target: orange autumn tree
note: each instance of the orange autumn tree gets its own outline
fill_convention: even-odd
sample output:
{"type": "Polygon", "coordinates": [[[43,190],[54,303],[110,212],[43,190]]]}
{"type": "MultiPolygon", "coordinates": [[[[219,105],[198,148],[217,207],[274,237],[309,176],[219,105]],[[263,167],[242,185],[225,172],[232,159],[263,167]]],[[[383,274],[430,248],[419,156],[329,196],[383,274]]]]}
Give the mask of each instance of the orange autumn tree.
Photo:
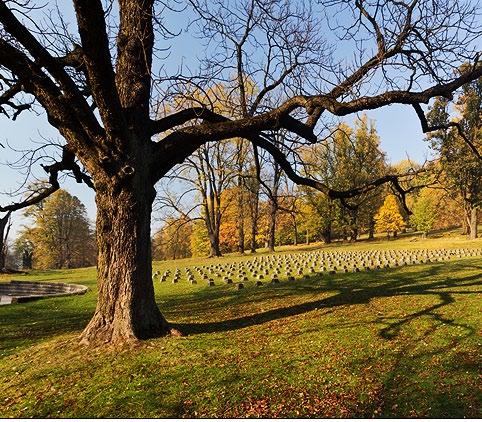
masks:
{"type": "Polygon", "coordinates": [[[220,225],[219,238],[220,248],[222,252],[231,252],[236,250],[239,240],[238,235],[239,237],[238,229],[240,222],[239,223],[238,206],[238,197],[241,187],[236,186],[234,187],[225,189],[221,195],[221,203],[223,204],[222,217],[220,225]]]}

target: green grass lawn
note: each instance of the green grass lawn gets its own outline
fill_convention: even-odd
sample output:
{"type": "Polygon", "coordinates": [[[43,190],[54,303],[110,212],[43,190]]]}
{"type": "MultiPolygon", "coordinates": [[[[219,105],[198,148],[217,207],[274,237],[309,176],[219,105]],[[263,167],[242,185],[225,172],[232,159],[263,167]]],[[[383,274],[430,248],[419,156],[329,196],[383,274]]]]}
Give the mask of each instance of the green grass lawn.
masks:
{"type": "MultiPolygon", "coordinates": [[[[482,258],[466,258],[458,260],[366,272],[329,275],[308,280],[246,288],[238,291],[233,286],[178,283],[156,283],[156,293],[159,306],[169,320],[187,336],[147,340],[137,346],[120,350],[88,349],[78,346],[76,339],[94,311],[96,297],[94,269],[35,272],[15,279],[54,280],[85,284],[92,289],[86,295],[46,299],[28,303],[0,307],[0,417],[236,417],[251,416],[274,417],[482,417],[482,315],[482,258]]],[[[334,245],[329,248],[361,249],[482,247],[482,241],[469,242],[461,237],[422,240],[408,236],[396,241],[361,242],[353,245],[334,245]]],[[[160,270],[202,263],[201,258],[154,264],[160,270]]],[[[220,261],[251,259],[250,257],[228,256],[220,261]]]]}

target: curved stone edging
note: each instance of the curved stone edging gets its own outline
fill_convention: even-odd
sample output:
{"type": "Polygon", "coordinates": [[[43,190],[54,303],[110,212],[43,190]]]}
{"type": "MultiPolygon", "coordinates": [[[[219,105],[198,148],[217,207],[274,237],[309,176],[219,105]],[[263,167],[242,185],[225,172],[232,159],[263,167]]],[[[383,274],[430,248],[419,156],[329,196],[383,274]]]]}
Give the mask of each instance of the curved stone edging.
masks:
{"type": "Polygon", "coordinates": [[[11,280],[10,283],[0,283],[0,305],[24,302],[43,298],[85,294],[88,290],[87,286],[63,283],[53,283],[45,282],[25,281],[11,280]]]}

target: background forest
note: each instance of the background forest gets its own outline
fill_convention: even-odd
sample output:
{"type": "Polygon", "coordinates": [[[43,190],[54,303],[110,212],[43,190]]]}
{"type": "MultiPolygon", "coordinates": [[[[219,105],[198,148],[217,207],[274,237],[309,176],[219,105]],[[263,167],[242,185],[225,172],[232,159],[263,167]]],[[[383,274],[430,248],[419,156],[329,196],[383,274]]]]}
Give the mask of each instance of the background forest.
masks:
{"type": "MultiPolygon", "coordinates": [[[[300,172],[339,190],[347,190],[366,185],[375,179],[397,175],[406,194],[401,196],[399,190],[385,184],[375,189],[347,199],[331,200],[323,193],[293,184],[281,170],[280,166],[267,155],[259,157],[262,178],[256,173],[255,158],[241,139],[206,144],[184,163],[175,168],[158,189],[158,218],[164,225],[153,237],[153,255],[155,259],[175,259],[193,256],[218,256],[223,253],[252,251],[262,247],[273,251],[275,246],[317,242],[329,243],[336,240],[355,241],[361,236],[372,240],[375,233],[386,233],[389,238],[407,230],[420,231],[425,238],[432,230],[460,227],[469,238],[476,238],[482,183],[482,170],[478,157],[471,148],[482,136],[480,113],[482,106],[482,79],[463,86],[463,92],[451,109],[448,100],[437,98],[428,114],[428,122],[434,126],[449,126],[455,123],[452,128],[433,132],[427,139],[436,159],[419,164],[408,159],[390,165],[380,145],[375,123],[362,114],[351,127],[344,122],[334,126],[324,143],[313,146],[302,145],[285,152],[296,157],[300,172]],[[179,183],[174,191],[171,187],[175,181],[179,183]]],[[[281,149],[286,133],[280,131],[273,134],[281,149]]]]}

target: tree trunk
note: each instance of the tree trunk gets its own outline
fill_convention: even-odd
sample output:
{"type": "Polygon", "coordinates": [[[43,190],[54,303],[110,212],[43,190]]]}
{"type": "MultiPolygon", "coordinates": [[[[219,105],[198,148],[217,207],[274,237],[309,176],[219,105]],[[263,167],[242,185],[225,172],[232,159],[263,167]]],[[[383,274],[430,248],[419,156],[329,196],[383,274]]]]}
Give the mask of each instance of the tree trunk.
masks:
{"type": "Polygon", "coordinates": [[[478,237],[477,222],[478,214],[478,210],[477,208],[472,206],[470,209],[468,217],[469,238],[470,239],[475,239],[478,237]]]}
{"type": "Polygon", "coordinates": [[[294,214],[293,219],[293,228],[294,242],[294,246],[297,246],[298,244],[298,229],[296,220],[296,216],[294,214]]]}
{"type": "Polygon", "coordinates": [[[243,180],[241,176],[239,176],[238,181],[238,188],[239,190],[238,195],[237,202],[238,234],[238,252],[244,255],[245,249],[245,243],[244,220],[244,191],[243,180]]]}
{"type": "Polygon", "coordinates": [[[25,269],[32,269],[33,265],[33,252],[29,251],[24,251],[22,254],[22,268],[25,269]]]}
{"type": "Polygon", "coordinates": [[[6,249],[3,240],[3,238],[0,242],[0,272],[5,269],[6,257],[6,249]]]}
{"type": "Polygon", "coordinates": [[[242,220],[239,221],[238,232],[238,251],[240,254],[244,254],[245,250],[244,227],[242,220]]]}
{"type": "Polygon", "coordinates": [[[204,205],[205,211],[205,216],[204,220],[206,227],[210,244],[210,250],[209,257],[218,257],[222,256],[220,249],[219,233],[221,221],[221,215],[219,212],[219,201],[217,207],[214,206],[214,195],[211,196],[210,207],[205,199],[204,205]]]}
{"type": "Polygon", "coordinates": [[[215,227],[211,228],[212,227],[208,227],[208,236],[210,243],[210,252],[209,256],[210,258],[215,257],[221,257],[222,255],[220,247],[220,239],[219,235],[220,225],[220,216],[218,216],[215,223],[215,227]]]}
{"type": "Polygon", "coordinates": [[[329,224],[329,225],[325,227],[321,234],[323,240],[325,244],[330,244],[332,240],[332,235],[331,224],[329,224]]]}
{"type": "Polygon", "coordinates": [[[358,237],[358,228],[357,226],[353,226],[351,232],[351,242],[356,242],[356,241],[358,237]]]}
{"type": "Polygon", "coordinates": [[[276,226],[277,205],[275,201],[271,200],[270,203],[270,220],[269,224],[268,243],[268,250],[271,252],[275,252],[276,226]]]}
{"type": "Polygon", "coordinates": [[[351,242],[356,242],[356,241],[358,237],[358,208],[350,212],[350,224],[351,228],[350,239],[351,242]]]}
{"type": "Polygon", "coordinates": [[[256,240],[257,232],[257,227],[259,211],[259,199],[258,192],[257,191],[255,199],[254,197],[253,199],[254,201],[251,219],[251,253],[256,253],[256,248],[257,244],[256,240]]]}
{"type": "Polygon", "coordinates": [[[368,239],[371,240],[375,239],[374,238],[375,226],[375,222],[373,218],[370,218],[369,227],[368,239]]]}
{"type": "Polygon", "coordinates": [[[467,235],[467,237],[470,233],[470,224],[468,224],[467,211],[465,208],[464,212],[464,216],[462,220],[462,234],[467,235]]]}
{"type": "Polygon", "coordinates": [[[244,216],[242,215],[238,217],[238,251],[240,254],[244,254],[245,250],[245,243],[244,222],[244,216]]]}
{"type": "Polygon", "coordinates": [[[132,182],[128,187],[124,186],[116,191],[114,188],[98,187],[96,192],[97,218],[96,222],[98,250],[98,295],[97,306],[94,316],[81,335],[81,344],[98,344],[103,343],[118,344],[162,335],[169,333],[169,325],[156,305],[152,280],[150,224],[152,205],[155,194],[154,187],[145,184],[132,182]]]}
{"type": "Polygon", "coordinates": [[[4,270],[6,261],[7,249],[7,241],[9,230],[9,224],[11,212],[8,212],[5,216],[0,219],[0,270],[4,270]]]}
{"type": "Polygon", "coordinates": [[[331,244],[332,239],[331,238],[331,232],[323,232],[322,234],[323,242],[326,244],[331,244]]]}
{"type": "Polygon", "coordinates": [[[209,234],[210,244],[210,252],[209,256],[210,258],[214,257],[218,257],[222,256],[222,255],[219,244],[219,235],[218,237],[215,233],[211,233],[209,234]]]}

